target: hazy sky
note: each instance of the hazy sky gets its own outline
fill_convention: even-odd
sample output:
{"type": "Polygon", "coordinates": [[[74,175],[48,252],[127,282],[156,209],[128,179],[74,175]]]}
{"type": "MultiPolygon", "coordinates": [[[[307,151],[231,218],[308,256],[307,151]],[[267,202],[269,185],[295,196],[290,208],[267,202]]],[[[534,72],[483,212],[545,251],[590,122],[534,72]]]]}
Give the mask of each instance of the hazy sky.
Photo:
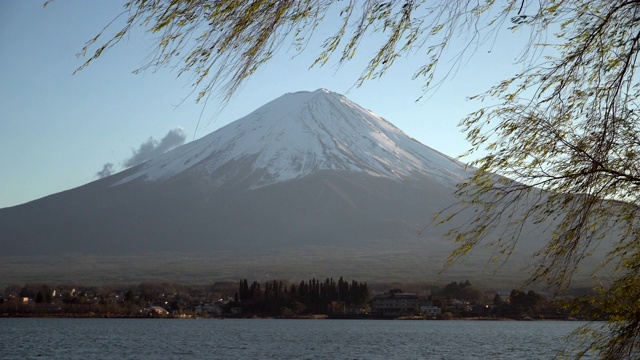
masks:
{"type": "MultiPolygon", "coordinates": [[[[3,0],[0,6],[0,208],[19,204],[85,184],[110,171],[119,171],[149,155],[178,143],[183,139],[192,140],[203,105],[194,103],[189,82],[168,69],[136,75],[131,72],[143,64],[146,57],[153,49],[154,37],[139,29],[93,64],[76,75],[71,74],[84,61],[75,55],[85,43],[121,12],[123,1],[56,0],[43,9],[44,0],[3,0]]],[[[418,102],[414,101],[422,94],[422,82],[411,79],[413,73],[426,59],[420,51],[408,58],[399,60],[391,71],[381,79],[368,82],[359,88],[353,87],[373,48],[365,46],[354,61],[340,68],[330,64],[322,68],[307,69],[319,51],[320,36],[310,44],[306,52],[298,56],[285,48],[269,63],[258,71],[221,112],[218,98],[212,98],[204,109],[202,120],[195,137],[199,138],[243,116],[284,93],[325,88],[345,95],[355,102],[375,112],[424,144],[448,155],[458,156],[469,148],[457,126],[458,121],[482,104],[465,100],[468,96],[475,95],[522,68],[514,64],[526,39],[526,34],[512,34],[505,29],[498,37],[480,46],[473,57],[467,62],[431,96],[418,102]]],[[[328,18],[326,26],[331,27],[332,20],[328,18]]]]}

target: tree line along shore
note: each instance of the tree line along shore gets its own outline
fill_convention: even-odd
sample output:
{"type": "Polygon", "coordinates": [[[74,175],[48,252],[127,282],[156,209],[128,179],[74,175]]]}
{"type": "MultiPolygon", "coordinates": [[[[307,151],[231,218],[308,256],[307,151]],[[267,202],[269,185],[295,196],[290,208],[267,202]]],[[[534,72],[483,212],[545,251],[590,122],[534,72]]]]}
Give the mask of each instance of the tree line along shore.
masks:
{"type": "Polygon", "coordinates": [[[347,281],[341,277],[337,280],[330,278],[295,282],[283,280],[272,280],[261,283],[244,279],[237,282],[217,282],[211,285],[186,285],[171,283],[141,283],[137,285],[108,285],[102,286],[58,285],[34,283],[7,286],[0,298],[0,317],[125,317],[129,318],[160,317],[190,318],[203,317],[230,317],[241,318],[264,317],[289,318],[396,318],[419,319],[467,319],[471,318],[494,319],[595,319],[603,316],[594,309],[579,307],[581,311],[569,312],[585,293],[577,291],[560,299],[530,290],[514,289],[502,292],[484,289],[467,281],[453,282],[443,285],[431,285],[424,283],[379,283],[370,285],[356,280],[347,281]]]}

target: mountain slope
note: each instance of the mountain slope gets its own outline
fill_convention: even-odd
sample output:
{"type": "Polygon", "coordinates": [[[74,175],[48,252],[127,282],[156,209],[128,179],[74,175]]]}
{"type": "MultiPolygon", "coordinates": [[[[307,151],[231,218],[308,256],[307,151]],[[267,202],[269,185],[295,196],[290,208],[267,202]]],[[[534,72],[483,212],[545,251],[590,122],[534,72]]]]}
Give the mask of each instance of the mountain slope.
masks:
{"type": "MultiPolygon", "coordinates": [[[[317,91],[287,94],[265,105],[248,115],[200,139],[170,151],[143,164],[106,178],[25,204],[0,210],[0,256],[18,256],[16,266],[22,266],[34,256],[57,257],[73,254],[75,260],[107,255],[115,259],[136,255],[139,259],[158,254],[180,254],[186,259],[193,255],[235,253],[221,260],[229,264],[239,261],[238,254],[257,253],[270,261],[261,268],[285,267],[295,262],[297,273],[303,270],[298,260],[269,254],[279,253],[316,254],[337,273],[325,275],[347,276],[355,271],[352,261],[357,257],[368,260],[356,270],[360,273],[399,273],[411,280],[417,276],[415,271],[406,269],[408,259],[427,259],[430,269],[440,268],[444,255],[454,247],[442,237],[445,228],[428,228],[424,236],[417,233],[428,224],[435,213],[454,203],[455,185],[469,177],[471,172],[457,161],[417,142],[385,120],[340,95],[322,89],[317,91]],[[391,253],[405,255],[389,257],[391,253]]],[[[543,239],[535,232],[524,244],[526,254],[537,248],[543,239]]],[[[86,274],[99,271],[86,265],[82,270],[86,274]]],[[[20,269],[10,268],[4,270],[18,275],[20,269]]],[[[311,271],[315,265],[304,264],[311,271]]]]}
{"type": "Polygon", "coordinates": [[[150,161],[139,170],[118,183],[122,184],[140,177],[150,180],[164,179],[186,171],[194,171],[209,175],[224,167],[224,175],[217,177],[216,185],[237,180],[233,175],[247,169],[239,169],[237,165],[229,169],[229,164],[250,162],[251,173],[263,172],[252,184],[252,188],[303,177],[322,170],[346,170],[365,173],[372,176],[396,179],[410,177],[415,174],[426,175],[447,185],[455,184],[468,176],[462,164],[421,144],[373,113],[353,103],[343,96],[321,89],[313,92],[301,92],[285,95],[261,107],[247,116],[200,139],[150,161]]]}

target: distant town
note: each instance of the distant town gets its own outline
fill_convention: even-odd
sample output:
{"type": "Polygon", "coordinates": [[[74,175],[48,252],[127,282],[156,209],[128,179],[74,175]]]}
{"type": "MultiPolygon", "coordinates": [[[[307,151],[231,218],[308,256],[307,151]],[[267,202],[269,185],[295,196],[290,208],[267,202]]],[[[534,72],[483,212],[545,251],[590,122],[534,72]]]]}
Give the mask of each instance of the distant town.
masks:
{"type": "Polygon", "coordinates": [[[323,280],[313,279],[297,283],[277,280],[260,283],[244,279],[238,282],[218,282],[212,285],[195,286],[164,283],[142,283],[138,285],[111,285],[99,287],[91,286],[36,284],[15,285],[7,287],[0,298],[0,317],[129,317],[133,318],[152,317],[188,318],[341,318],[419,319],[514,319],[518,320],[591,318],[588,314],[570,314],[564,305],[566,300],[553,299],[531,290],[527,291],[516,289],[504,294],[494,291],[487,291],[466,281],[454,282],[441,286],[410,283],[405,284],[409,291],[396,286],[401,284],[376,284],[372,289],[365,283],[354,280],[348,281],[341,277],[337,280],[330,278],[323,280]]]}

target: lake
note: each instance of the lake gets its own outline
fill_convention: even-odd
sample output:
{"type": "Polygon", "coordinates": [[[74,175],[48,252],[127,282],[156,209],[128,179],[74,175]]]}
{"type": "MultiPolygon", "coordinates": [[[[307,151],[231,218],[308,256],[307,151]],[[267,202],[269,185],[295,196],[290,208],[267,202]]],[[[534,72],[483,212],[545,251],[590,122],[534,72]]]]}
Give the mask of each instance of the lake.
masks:
{"type": "Polygon", "coordinates": [[[336,320],[225,319],[98,319],[0,318],[0,359],[6,359],[281,359],[487,359],[550,359],[564,344],[563,337],[584,323],[560,321],[450,321],[336,320]]]}

